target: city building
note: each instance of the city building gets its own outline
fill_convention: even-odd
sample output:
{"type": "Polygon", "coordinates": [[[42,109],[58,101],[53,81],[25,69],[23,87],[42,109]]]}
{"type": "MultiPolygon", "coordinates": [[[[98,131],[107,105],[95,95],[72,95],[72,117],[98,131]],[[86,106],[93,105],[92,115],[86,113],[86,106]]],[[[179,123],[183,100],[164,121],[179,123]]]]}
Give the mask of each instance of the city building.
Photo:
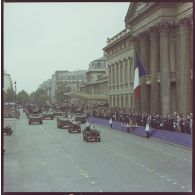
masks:
{"type": "Polygon", "coordinates": [[[97,104],[108,103],[108,83],[107,70],[106,57],[104,56],[91,62],[89,65],[88,71],[86,73],[86,81],[80,84],[80,92],[74,93],[76,92],[67,93],[66,95],[70,96],[71,98],[75,98],[79,99],[82,103],[87,104],[97,104]]]}
{"type": "Polygon", "coordinates": [[[3,81],[4,81],[3,85],[4,83],[3,88],[4,92],[8,91],[7,90],[12,88],[13,87],[11,78],[10,74],[8,74],[4,72],[4,78],[3,81]]]}
{"type": "Polygon", "coordinates": [[[108,88],[109,100],[109,104],[111,107],[130,108],[134,109],[134,99],[133,82],[134,68],[133,64],[134,50],[131,40],[131,32],[129,29],[125,29],[116,35],[111,39],[107,39],[107,45],[104,49],[107,55],[108,71],[108,88]]]}
{"type": "Polygon", "coordinates": [[[68,91],[74,91],[78,92],[79,90],[79,85],[84,82],[85,82],[86,78],[86,74],[85,76],[86,71],[84,70],[79,70],[75,71],[55,71],[55,72],[52,76],[52,78],[47,81],[44,81],[43,84],[40,85],[41,88],[46,89],[46,90],[48,94],[51,99],[51,103],[53,104],[57,104],[58,102],[59,93],[63,94],[68,91]]]}
{"type": "Polygon", "coordinates": [[[118,34],[112,38],[107,40],[107,45],[103,50],[107,53],[108,71],[108,83],[109,103],[115,107],[123,107],[134,108],[137,110],[144,112],[170,113],[175,111],[181,113],[187,113],[192,111],[192,79],[193,37],[193,27],[192,10],[193,6],[191,2],[184,3],[180,2],[131,2],[125,18],[125,30],[118,34]],[[142,62],[148,74],[141,79],[141,97],[139,102],[133,97],[133,76],[134,78],[133,61],[136,49],[138,52],[142,62]]]}

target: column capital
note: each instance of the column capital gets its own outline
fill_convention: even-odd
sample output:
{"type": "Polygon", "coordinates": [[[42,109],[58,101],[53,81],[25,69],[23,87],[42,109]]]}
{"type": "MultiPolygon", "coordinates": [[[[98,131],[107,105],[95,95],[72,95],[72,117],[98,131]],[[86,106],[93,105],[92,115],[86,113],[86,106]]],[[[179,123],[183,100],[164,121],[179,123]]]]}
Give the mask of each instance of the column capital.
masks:
{"type": "Polygon", "coordinates": [[[141,43],[145,42],[147,40],[147,36],[148,34],[145,30],[145,32],[139,34],[139,36],[141,43]]]}
{"type": "Polygon", "coordinates": [[[176,36],[177,31],[178,33],[178,27],[176,26],[171,26],[170,29],[170,34],[171,38],[175,38],[176,36]]]}
{"type": "Polygon", "coordinates": [[[150,27],[148,31],[148,32],[150,36],[150,38],[156,38],[158,35],[158,27],[156,26],[152,26],[154,27],[150,27]]]}
{"type": "Polygon", "coordinates": [[[171,25],[167,22],[162,22],[160,23],[159,23],[158,27],[160,35],[161,36],[167,36],[170,31],[171,25]]]}
{"type": "MultiPolygon", "coordinates": [[[[190,18],[184,18],[178,21],[178,22],[180,29],[180,31],[185,30],[189,30],[190,25],[191,21],[190,23],[190,18]]],[[[193,23],[193,20],[192,21],[193,23]]]]}

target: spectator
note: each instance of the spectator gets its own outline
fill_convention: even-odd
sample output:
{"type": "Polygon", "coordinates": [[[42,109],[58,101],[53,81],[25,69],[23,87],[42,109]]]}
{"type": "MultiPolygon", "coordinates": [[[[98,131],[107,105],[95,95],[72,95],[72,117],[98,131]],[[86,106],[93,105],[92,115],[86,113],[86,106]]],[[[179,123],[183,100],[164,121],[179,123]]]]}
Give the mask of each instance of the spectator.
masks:
{"type": "Polygon", "coordinates": [[[112,118],[110,118],[109,123],[111,129],[112,127],[112,118]]]}
{"type": "Polygon", "coordinates": [[[150,136],[150,132],[149,123],[147,123],[145,129],[147,138],[151,137],[150,136]]]}

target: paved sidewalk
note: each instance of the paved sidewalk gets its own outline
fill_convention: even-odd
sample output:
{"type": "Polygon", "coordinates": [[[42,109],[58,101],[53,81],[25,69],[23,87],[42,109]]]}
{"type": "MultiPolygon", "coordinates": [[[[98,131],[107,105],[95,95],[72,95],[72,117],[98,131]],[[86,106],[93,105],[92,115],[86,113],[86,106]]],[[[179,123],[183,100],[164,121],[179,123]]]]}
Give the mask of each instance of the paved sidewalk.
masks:
{"type": "MultiPolygon", "coordinates": [[[[153,129],[150,131],[151,136],[150,138],[157,140],[163,141],[169,143],[174,144],[185,147],[190,148],[192,148],[192,135],[190,134],[179,133],[165,130],[153,129]]],[[[102,119],[94,117],[90,117],[86,119],[88,122],[102,125],[110,127],[109,126],[109,120],[105,119],[102,119]]],[[[134,127],[132,132],[131,133],[139,136],[146,137],[145,128],[146,127],[140,126],[136,127],[134,127]]],[[[126,127],[123,127],[121,123],[122,122],[114,121],[113,120],[112,129],[126,132],[126,127]]]]}

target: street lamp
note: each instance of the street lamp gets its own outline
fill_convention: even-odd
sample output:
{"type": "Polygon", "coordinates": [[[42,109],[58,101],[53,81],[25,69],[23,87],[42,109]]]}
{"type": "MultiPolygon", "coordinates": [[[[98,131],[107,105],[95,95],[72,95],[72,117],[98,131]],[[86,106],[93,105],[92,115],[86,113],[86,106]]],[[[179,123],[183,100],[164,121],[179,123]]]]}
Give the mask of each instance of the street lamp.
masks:
{"type": "Polygon", "coordinates": [[[16,111],[16,81],[14,82],[15,90],[15,113],[16,111]]]}

